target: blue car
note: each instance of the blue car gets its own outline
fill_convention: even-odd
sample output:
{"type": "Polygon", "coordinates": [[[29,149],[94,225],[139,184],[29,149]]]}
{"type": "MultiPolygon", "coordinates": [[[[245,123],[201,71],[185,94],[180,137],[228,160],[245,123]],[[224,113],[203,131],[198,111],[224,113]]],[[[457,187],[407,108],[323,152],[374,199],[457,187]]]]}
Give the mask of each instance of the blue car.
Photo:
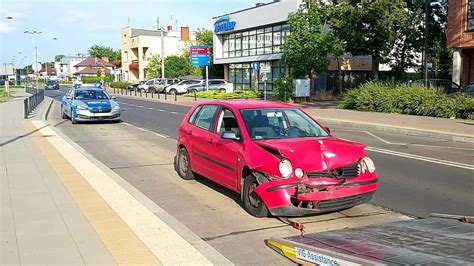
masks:
{"type": "Polygon", "coordinates": [[[63,98],[61,104],[61,110],[62,118],[65,119],[70,118],[73,124],[80,122],[93,121],[114,121],[118,122],[121,121],[121,109],[119,105],[115,100],[115,97],[111,97],[106,91],[96,88],[74,88],[69,90],[63,98]]]}

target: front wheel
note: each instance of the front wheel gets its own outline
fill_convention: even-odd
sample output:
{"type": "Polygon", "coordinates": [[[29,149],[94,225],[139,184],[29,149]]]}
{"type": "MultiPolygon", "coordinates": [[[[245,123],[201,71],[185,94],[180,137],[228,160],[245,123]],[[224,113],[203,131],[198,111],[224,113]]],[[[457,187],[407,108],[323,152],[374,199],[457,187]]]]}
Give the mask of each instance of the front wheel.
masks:
{"type": "Polygon", "coordinates": [[[222,88],[218,90],[221,92],[224,92],[225,94],[226,91],[227,90],[222,88]]]}
{"type": "Polygon", "coordinates": [[[154,94],[155,92],[156,94],[156,90],[153,86],[152,88],[149,88],[149,92],[154,94]]]}
{"type": "Polygon", "coordinates": [[[71,108],[71,114],[70,112],[71,116],[70,114],[71,119],[71,123],[73,124],[77,124],[77,122],[74,116],[73,110],[71,108]]]}
{"type": "Polygon", "coordinates": [[[64,108],[61,107],[61,115],[62,119],[67,119],[67,114],[66,116],[64,108]]]}
{"type": "Polygon", "coordinates": [[[180,177],[185,180],[192,180],[194,179],[194,175],[192,171],[191,166],[189,155],[186,149],[184,148],[180,148],[179,151],[177,159],[177,171],[180,177]]]}
{"type": "Polygon", "coordinates": [[[243,192],[243,202],[244,208],[247,212],[253,216],[258,217],[268,217],[268,210],[265,204],[262,200],[254,190],[258,185],[256,178],[250,173],[245,179],[242,194],[243,192]]]}
{"type": "Polygon", "coordinates": [[[177,94],[177,90],[176,89],[172,89],[168,92],[172,95],[176,95],[177,94]]]}

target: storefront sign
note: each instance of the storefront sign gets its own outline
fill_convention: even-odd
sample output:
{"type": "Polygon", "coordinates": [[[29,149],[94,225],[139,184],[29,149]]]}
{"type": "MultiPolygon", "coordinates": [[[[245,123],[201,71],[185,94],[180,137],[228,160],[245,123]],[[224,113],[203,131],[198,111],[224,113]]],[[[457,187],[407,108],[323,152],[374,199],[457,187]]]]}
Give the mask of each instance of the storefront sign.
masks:
{"type": "Polygon", "coordinates": [[[231,21],[229,16],[223,16],[215,21],[214,26],[214,31],[215,33],[219,33],[233,30],[235,27],[236,23],[235,21],[231,21]]]}

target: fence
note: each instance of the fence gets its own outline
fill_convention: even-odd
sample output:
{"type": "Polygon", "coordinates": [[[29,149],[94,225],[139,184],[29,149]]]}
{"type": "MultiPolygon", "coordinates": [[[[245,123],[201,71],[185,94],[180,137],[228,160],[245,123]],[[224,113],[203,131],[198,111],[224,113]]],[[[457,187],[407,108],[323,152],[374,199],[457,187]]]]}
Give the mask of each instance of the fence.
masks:
{"type": "Polygon", "coordinates": [[[24,118],[26,119],[28,118],[30,113],[44,100],[44,90],[42,89],[38,90],[38,92],[37,93],[35,88],[34,91],[30,92],[28,90],[28,88],[26,88],[27,92],[31,93],[33,93],[33,95],[25,99],[24,100],[24,118]]]}

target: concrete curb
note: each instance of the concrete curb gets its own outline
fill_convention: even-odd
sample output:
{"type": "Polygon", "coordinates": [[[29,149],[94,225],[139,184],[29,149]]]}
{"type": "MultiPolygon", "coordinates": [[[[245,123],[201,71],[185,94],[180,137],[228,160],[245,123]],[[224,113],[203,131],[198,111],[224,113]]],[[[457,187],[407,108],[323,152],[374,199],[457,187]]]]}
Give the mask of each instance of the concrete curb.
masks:
{"type": "Polygon", "coordinates": [[[452,134],[443,132],[430,131],[411,128],[399,127],[392,126],[388,125],[367,123],[353,121],[347,120],[343,120],[327,118],[322,118],[318,117],[317,119],[323,123],[328,124],[345,126],[349,125],[359,129],[369,129],[388,132],[402,134],[412,136],[428,137],[443,140],[453,141],[457,142],[474,143],[474,137],[459,135],[452,134]]]}
{"type": "MultiPolygon", "coordinates": [[[[86,151],[80,146],[74,142],[61,132],[52,127],[51,128],[54,132],[61,137],[68,143],[105,173],[109,176],[132,196],[136,199],[146,208],[154,214],[190,244],[212,263],[216,265],[233,265],[233,263],[226,258],[211,246],[185,226],[139,191],[120,176],[86,151]]],[[[48,110],[42,118],[44,123],[50,126],[47,120],[47,116],[50,108],[48,110]]],[[[51,105],[55,101],[52,99],[51,105]]]]}

